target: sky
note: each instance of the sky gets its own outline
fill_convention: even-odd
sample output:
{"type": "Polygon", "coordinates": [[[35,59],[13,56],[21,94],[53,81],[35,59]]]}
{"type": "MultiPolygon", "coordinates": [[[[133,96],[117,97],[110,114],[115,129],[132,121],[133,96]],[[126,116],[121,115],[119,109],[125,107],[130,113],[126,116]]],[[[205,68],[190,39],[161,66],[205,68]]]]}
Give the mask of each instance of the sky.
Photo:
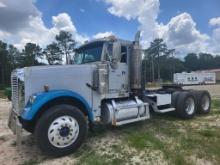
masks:
{"type": "Polygon", "coordinates": [[[192,52],[200,52],[216,54],[220,54],[220,0],[132,0],[0,0],[0,40],[13,44],[20,49],[28,42],[33,42],[38,44],[43,47],[52,42],[61,29],[71,32],[75,40],[81,44],[88,40],[105,37],[111,35],[128,40],[133,40],[136,32],[141,29],[141,42],[143,47],[147,48],[152,40],[156,38],[163,38],[169,48],[175,48],[178,56],[182,56],[192,52]]]}

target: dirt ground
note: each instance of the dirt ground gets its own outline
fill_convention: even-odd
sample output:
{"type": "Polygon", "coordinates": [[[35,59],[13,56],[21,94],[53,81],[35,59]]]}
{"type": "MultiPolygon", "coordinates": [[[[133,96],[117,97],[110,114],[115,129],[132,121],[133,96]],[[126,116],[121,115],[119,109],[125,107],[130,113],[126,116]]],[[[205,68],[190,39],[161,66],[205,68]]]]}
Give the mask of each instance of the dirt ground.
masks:
{"type": "MultiPolygon", "coordinates": [[[[10,102],[5,99],[0,99],[0,165],[14,165],[21,164],[25,165],[44,164],[51,164],[55,165],[64,164],[101,164],[153,164],[157,165],[174,164],[195,164],[214,165],[220,164],[220,142],[220,134],[216,135],[212,132],[206,131],[210,129],[210,130],[219,132],[220,124],[220,107],[214,107],[214,112],[206,116],[196,117],[195,119],[188,121],[179,120],[174,117],[166,116],[155,116],[148,121],[121,127],[122,128],[112,128],[93,134],[90,133],[84,145],[77,152],[65,157],[55,159],[45,156],[40,152],[35,144],[33,135],[27,134],[24,137],[22,147],[18,149],[16,146],[15,137],[9,129],[7,124],[10,102]],[[206,140],[208,144],[199,149],[190,147],[200,142],[200,140],[206,140]],[[207,154],[209,149],[211,154],[207,154]],[[181,139],[185,139],[182,143],[181,139]],[[196,130],[193,133],[192,130],[196,130]]],[[[202,89],[206,89],[210,91],[213,98],[220,98],[220,85],[206,85],[204,86],[197,86],[187,87],[185,88],[202,89]]]]}

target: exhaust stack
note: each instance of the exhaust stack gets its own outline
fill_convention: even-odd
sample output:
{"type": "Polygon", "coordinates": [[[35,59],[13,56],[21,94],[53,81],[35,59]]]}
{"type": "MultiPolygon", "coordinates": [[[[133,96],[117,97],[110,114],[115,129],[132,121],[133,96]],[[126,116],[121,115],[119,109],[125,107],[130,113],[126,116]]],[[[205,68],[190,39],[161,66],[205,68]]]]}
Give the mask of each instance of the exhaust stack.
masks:
{"type": "Polygon", "coordinates": [[[140,95],[142,91],[142,56],[140,42],[140,31],[138,31],[135,36],[135,38],[131,55],[130,66],[130,83],[131,91],[132,91],[134,95],[140,95]]]}

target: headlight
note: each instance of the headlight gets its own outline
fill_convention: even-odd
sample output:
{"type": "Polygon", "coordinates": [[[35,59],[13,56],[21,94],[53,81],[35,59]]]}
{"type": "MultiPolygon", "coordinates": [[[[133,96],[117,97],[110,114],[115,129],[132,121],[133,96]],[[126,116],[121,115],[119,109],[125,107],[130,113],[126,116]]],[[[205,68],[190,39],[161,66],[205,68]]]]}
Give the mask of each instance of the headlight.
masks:
{"type": "Polygon", "coordinates": [[[33,96],[30,96],[29,101],[32,105],[35,101],[36,100],[36,96],[35,95],[31,95],[33,96]]]}

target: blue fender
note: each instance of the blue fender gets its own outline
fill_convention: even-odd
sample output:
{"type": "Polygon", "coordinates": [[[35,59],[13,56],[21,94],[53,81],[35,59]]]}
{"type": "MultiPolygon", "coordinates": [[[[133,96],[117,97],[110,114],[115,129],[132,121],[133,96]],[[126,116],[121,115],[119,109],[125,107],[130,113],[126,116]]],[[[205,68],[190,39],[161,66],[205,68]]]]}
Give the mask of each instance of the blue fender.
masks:
{"type": "Polygon", "coordinates": [[[48,92],[42,92],[35,94],[36,98],[33,104],[27,103],[21,116],[23,120],[32,120],[37,113],[43,105],[44,105],[50,101],[57,98],[62,97],[70,97],[74,99],[76,99],[80,101],[84,104],[85,107],[87,112],[88,112],[88,116],[90,121],[93,121],[93,118],[92,109],[90,105],[88,103],[82,96],[75,92],[68,90],[52,90],[48,92]]]}

